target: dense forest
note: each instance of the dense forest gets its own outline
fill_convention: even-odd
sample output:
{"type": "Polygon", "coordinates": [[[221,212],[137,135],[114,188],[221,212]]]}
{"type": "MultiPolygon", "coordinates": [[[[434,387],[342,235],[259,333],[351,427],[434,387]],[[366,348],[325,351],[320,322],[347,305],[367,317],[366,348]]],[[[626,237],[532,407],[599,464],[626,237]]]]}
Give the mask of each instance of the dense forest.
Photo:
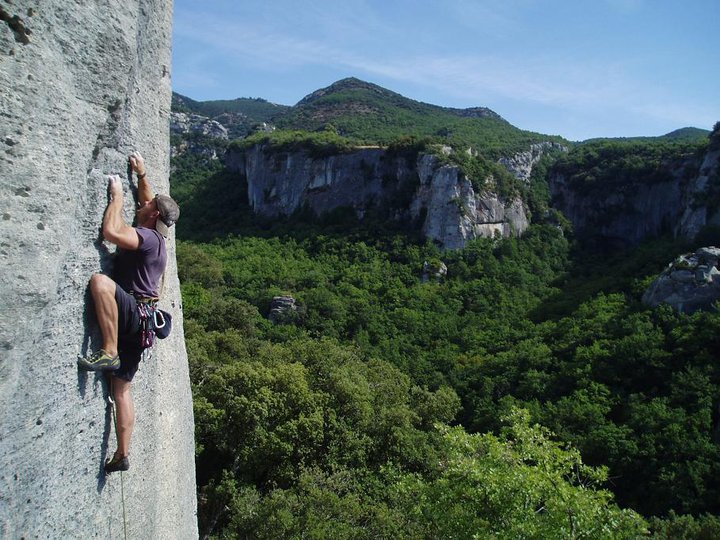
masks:
{"type": "MultiPolygon", "coordinates": [[[[219,163],[188,155],[173,158],[172,191],[184,210],[178,225],[178,259],[195,409],[200,530],[208,538],[720,538],[720,316],[717,311],[681,315],[664,306],[648,310],[639,300],[648,283],[678,254],[706,244],[718,231],[707,230],[694,242],[659,237],[631,250],[599,253],[587,250],[560,215],[550,218],[545,174],[553,165],[582,176],[582,165],[600,155],[615,177],[631,170],[654,171],[664,145],[699,144],[679,137],[676,141],[598,141],[578,146],[558,162],[541,163],[524,195],[534,210],[534,223],[521,238],[474,239],[463,250],[443,251],[402,224],[357,219],[342,215],[298,215],[272,220],[256,218],[248,207],[243,179],[230,174],[219,163]],[[270,317],[272,300],[280,295],[293,297],[295,307],[270,317]],[[446,267],[444,276],[423,270],[446,267]]],[[[326,152],[343,151],[334,134],[328,134],[326,152]]],[[[670,152],[687,152],[687,146],[672,146],[670,152]]]]}

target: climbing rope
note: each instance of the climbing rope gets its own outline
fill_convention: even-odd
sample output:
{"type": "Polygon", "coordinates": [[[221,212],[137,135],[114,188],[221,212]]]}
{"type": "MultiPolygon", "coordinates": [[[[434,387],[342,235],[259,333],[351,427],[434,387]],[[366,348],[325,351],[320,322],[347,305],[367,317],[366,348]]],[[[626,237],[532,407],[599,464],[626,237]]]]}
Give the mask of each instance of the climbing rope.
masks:
{"type": "MultiPolygon", "coordinates": [[[[123,471],[119,471],[120,473],[121,487],[121,496],[122,508],[123,520],[124,540],[127,540],[127,524],[125,503],[124,490],[124,480],[123,471]]],[[[118,427],[117,429],[117,418],[115,404],[114,400],[112,398],[112,381],[110,387],[107,398],[111,408],[115,433],[117,438],[118,427]]]]}

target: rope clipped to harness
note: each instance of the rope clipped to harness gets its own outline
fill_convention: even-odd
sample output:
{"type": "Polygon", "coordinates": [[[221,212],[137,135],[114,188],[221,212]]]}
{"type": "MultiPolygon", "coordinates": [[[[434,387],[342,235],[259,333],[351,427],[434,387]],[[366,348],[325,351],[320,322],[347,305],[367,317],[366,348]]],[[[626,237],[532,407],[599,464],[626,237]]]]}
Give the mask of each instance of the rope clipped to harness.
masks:
{"type": "MultiPolygon", "coordinates": [[[[123,523],[124,539],[127,540],[127,521],[125,504],[123,471],[120,469],[121,497],[122,505],[123,523]]],[[[116,436],[118,432],[116,405],[112,395],[112,385],[108,389],[107,401],[111,409],[111,410],[116,436]]]]}

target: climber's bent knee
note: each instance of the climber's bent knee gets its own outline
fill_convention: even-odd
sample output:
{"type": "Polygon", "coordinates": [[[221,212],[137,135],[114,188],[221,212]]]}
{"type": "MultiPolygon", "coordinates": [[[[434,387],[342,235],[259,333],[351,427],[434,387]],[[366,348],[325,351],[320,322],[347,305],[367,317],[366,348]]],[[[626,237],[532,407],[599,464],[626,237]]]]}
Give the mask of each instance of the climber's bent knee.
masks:
{"type": "Polygon", "coordinates": [[[93,296],[97,296],[99,294],[115,294],[116,289],[118,288],[115,282],[106,275],[97,273],[92,276],[90,280],[90,286],[93,296]]]}

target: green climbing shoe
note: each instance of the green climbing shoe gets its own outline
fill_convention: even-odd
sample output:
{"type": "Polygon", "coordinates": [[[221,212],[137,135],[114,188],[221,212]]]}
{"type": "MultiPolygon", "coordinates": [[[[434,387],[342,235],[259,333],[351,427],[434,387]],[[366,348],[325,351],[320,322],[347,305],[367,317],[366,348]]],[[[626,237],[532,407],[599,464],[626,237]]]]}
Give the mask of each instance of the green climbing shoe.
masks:
{"type": "Polygon", "coordinates": [[[111,357],[105,350],[101,349],[88,357],[82,358],[78,360],[78,366],[82,369],[96,371],[114,371],[120,368],[120,361],[119,356],[111,357]]]}
{"type": "Polygon", "coordinates": [[[113,456],[106,461],[104,468],[106,474],[118,471],[127,471],[129,468],[129,461],[128,456],[122,457],[113,456]]]}

